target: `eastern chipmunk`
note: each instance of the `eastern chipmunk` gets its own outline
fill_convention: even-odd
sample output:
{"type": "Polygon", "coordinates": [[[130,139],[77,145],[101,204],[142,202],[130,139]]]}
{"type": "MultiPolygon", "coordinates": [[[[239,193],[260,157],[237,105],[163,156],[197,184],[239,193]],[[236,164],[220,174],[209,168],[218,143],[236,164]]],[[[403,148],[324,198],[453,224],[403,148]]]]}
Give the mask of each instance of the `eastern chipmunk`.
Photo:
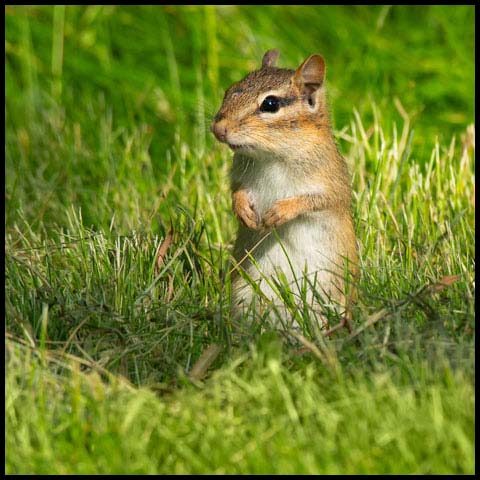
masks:
{"type": "Polygon", "coordinates": [[[296,298],[301,299],[302,279],[308,278],[306,298],[310,307],[325,324],[324,305],[333,306],[337,312],[349,314],[349,305],[352,295],[346,292],[345,275],[348,271],[355,275],[357,271],[357,248],[351,213],[351,193],[347,166],[337,148],[330,124],[325,95],[325,63],[322,56],[315,54],[308,57],[296,70],[277,68],[278,50],[269,50],[264,55],[261,68],[249,74],[226,90],[222,105],[214,119],[212,130],[218,140],[227,144],[234,152],[231,180],[233,209],[240,221],[233,254],[238,269],[232,275],[231,307],[234,317],[239,318],[248,310],[254,296],[252,286],[237,272],[242,267],[260,288],[264,295],[256,296],[260,303],[253,307],[257,314],[262,313],[266,307],[274,305],[283,319],[291,319],[270,279],[282,270],[296,298]]]}

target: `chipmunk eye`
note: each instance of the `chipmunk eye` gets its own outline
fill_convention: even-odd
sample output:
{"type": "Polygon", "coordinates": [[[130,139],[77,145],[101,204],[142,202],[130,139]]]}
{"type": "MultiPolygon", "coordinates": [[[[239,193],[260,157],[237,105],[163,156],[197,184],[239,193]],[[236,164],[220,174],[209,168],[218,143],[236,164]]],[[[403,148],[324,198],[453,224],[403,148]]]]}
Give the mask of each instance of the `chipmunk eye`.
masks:
{"type": "Polygon", "coordinates": [[[278,97],[272,96],[267,96],[263,101],[260,107],[260,111],[263,112],[269,112],[273,113],[278,111],[280,107],[280,100],[278,97]]]}

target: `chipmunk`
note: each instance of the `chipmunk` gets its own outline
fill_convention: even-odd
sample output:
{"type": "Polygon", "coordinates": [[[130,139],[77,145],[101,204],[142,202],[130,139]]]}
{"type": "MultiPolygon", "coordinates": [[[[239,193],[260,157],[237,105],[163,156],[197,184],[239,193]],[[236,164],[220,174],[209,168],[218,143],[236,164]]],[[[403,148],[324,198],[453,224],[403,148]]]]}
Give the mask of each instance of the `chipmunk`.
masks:
{"type": "Polygon", "coordinates": [[[325,322],[324,308],[330,304],[341,314],[348,313],[352,295],[346,293],[345,274],[357,274],[357,248],[351,212],[351,193],[347,166],[337,148],[328,116],[324,82],[325,78],[325,61],[321,55],[311,54],[296,70],[277,68],[278,49],[265,52],[261,67],[227,89],[222,104],[210,128],[218,140],[226,144],[234,151],[231,181],[233,209],[240,221],[233,253],[236,268],[232,275],[231,307],[234,318],[240,318],[248,311],[262,314],[266,308],[273,306],[282,319],[292,319],[291,310],[286,309],[272,280],[282,272],[301,307],[302,288],[307,290],[306,300],[324,326],[325,322]],[[251,280],[260,288],[262,295],[255,295],[251,280]],[[239,274],[238,268],[244,269],[251,281],[239,274]],[[255,297],[257,304],[252,310],[250,305],[255,297]]]}

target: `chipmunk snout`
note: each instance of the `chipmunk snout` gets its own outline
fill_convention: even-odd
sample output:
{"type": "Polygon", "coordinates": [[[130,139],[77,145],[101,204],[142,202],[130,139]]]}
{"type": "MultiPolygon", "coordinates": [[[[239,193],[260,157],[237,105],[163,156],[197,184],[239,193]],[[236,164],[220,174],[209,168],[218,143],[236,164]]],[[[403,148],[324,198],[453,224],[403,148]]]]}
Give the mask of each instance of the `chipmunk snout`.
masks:
{"type": "Polygon", "coordinates": [[[211,129],[214,134],[218,140],[222,142],[226,142],[227,131],[226,122],[222,120],[218,121],[214,121],[212,124],[211,129]]]}

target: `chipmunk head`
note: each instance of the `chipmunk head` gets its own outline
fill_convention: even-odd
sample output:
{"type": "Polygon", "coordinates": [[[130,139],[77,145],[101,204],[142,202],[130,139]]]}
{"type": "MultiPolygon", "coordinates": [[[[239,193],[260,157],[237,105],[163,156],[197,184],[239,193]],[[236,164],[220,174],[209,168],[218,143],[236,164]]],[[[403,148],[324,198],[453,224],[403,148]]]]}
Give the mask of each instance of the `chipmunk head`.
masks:
{"type": "Polygon", "coordinates": [[[298,152],[305,150],[305,146],[311,142],[318,142],[320,132],[328,123],[325,101],[324,83],[325,75],[325,63],[322,57],[316,54],[309,56],[296,70],[277,68],[278,50],[269,50],[264,55],[261,68],[249,74],[242,80],[234,84],[226,91],[222,105],[216,116],[211,129],[219,141],[226,143],[235,151],[251,154],[260,153],[272,153],[282,155],[287,151],[298,152]]]}

